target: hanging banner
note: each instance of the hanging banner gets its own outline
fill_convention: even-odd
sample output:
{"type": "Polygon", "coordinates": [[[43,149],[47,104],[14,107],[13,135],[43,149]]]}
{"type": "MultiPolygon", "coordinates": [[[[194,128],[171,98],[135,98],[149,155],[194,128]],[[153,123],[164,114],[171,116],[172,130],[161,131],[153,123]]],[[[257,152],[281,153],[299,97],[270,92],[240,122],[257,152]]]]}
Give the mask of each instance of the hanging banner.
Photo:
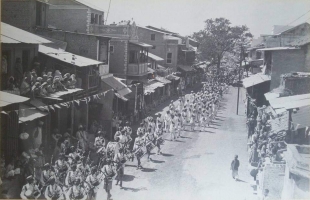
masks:
{"type": "Polygon", "coordinates": [[[288,130],[288,121],[289,117],[288,115],[288,111],[286,111],[282,113],[281,116],[278,117],[274,119],[269,120],[271,121],[271,126],[272,132],[275,132],[276,133],[282,130],[288,130]]]}

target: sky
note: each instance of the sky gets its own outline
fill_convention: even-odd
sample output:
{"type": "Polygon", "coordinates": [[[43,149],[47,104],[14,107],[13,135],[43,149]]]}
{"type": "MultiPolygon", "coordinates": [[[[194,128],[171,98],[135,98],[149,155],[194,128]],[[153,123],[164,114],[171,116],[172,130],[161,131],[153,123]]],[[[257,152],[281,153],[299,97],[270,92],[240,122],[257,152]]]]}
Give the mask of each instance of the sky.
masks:
{"type": "MultiPolygon", "coordinates": [[[[204,28],[204,21],[211,18],[223,17],[229,19],[233,25],[245,25],[249,27],[250,31],[256,39],[260,34],[271,34],[273,25],[297,25],[306,21],[310,24],[310,0],[111,0],[110,8],[106,24],[117,23],[123,20],[129,20],[133,19],[138,25],[145,26],[149,25],[161,28],[161,27],[173,32],[176,32],[182,35],[189,35],[204,28]]],[[[109,5],[109,0],[86,0],[106,11],[105,18],[106,18],[109,5]]]]}

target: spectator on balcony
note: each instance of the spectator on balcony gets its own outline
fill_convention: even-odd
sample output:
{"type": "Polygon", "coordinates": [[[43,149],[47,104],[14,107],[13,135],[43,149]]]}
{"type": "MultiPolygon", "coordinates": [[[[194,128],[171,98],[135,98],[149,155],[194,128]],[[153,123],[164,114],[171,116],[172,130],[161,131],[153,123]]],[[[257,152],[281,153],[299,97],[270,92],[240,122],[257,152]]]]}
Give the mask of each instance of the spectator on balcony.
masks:
{"type": "Polygon", "coordinates": [[[21,58],[16,58],[14,70],[14,74],[16,79],[17,86],[18,85],[21,83],[23,76],[23,69],[21,61],[21,58]]]}
{"type": "Polygon", "coordinates": [[[17,89],[17,84],[13,76],[11,76],[8,81],[7,85],[7,89],[10,90],[17,90],[18,88],[17,89]]]}
{"type": "Polygon", "coordinates": [[[26,97],[30,97],[31,86],[30,85],[28,81],[28,78],[26,77],[24,77],[23,81],[22,81],[20,89],[20,93],[21,95],[26,97]]]}

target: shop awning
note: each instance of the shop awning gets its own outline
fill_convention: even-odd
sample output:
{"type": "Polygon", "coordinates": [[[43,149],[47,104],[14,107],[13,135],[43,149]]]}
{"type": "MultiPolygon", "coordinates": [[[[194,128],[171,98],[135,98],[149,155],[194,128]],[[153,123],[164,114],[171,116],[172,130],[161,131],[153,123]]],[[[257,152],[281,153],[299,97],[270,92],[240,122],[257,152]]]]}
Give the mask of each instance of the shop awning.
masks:
{"type": "Polygon", "coordinates": [[[132,44],[142,47],[147,48],[149,48],[153,46],[145,43],[139,42],[130,41],[129,43],[132,44]]]}
{"type": "Polygon", "coordinates": [[[287,50],[296,50],[301,48],[295,47],[273,47],[271,48],[267,48],[257,49],[257,51],[272,51],[287,50]]]}
{"type": "Polygon", "coordinates": [[[156,80],[162,83],[167,84],[171,83],[171,81],[165,78],[160,76],[156,76],[155,79],[156,80]]]}
{"type": "Polygon", "coordinates": [[[279,98],[280,96],[280,94],[279,93],[267,92],[269,93],[265,93],[264,95],[267,101],[271,100],[272,99],[279,98]]]}
{"type": "Polygon", "coordinates": [[[118,94],[124,97],[126,95],[132,92],[126,85],[112,75],[111,75],[107,77],[103,77],[101,80],[108,85],[117,91],[118,94]]]}
{"type": "Polygon", "coordinates": [[[178,80],[181,78],[172,74],[169,75],[165,77],[165,78],[171,81],[172,80],[178,80]]]}
{"type": "Polygon", "coordinates": [[[179,68],[184,71],[187,72],[193,71],[194,69],[190,66],[179,65],[178,68],[179,68]]]}
{"type": "Polygon", "coordinates": [[[37,110],[36,108],[30,107],[24,104],[20,104],[19,115],[19,123],[23,123],[28,121],[32,121],[39,118],[46,116],[48,113],[37,110]]]}
{"type": "Polygon", "coordinates": [[[262,74],[256,74],[254,75],[249,77],[242,80],[243,82],[244,87],[247,88],[264,82],[269,81],[271,80],[270,76],[262,74]]]}
{"type": "Polygon", "coordinates": [[[151,53],[148,53],[148,57],[156,61],[163,61],[164,59],[151,53]]]}
{"type": "Polygon", "coordinates": [[[0,107],[2,107],[13,104],[18,103],[20,103],[25,102],[29,100],[29,98],[24,97],[12,94],[6,92],[0,91],[0,107]]]}
{"type": "Polygon", "coordinates": [[[30,104],[34,106],[41,111],[45,111],[45,109],[43,107],[47,105],[42,102],[36,99],[32,99],[30,102],[30,104]]]}
{"type": "Polygon", "coordinates": [[[147,95],[151,93],[154,93],[156,88],[163,87],[164,87],[164,84],[155,80],[151,80],[153,81],[148,82],[150,83],[144,84],[144,94],[147,95]]]}
{"type": "Polygon", "coordinates": [[[118,93],[115,93],[116,96],[121,99],[125,101],[128,101],[128,99],[118,93]]]}
{"type": "Polygon", "coordinates": [[[84,67],[94,65],[102,64],[103,62],[91,59],[81,56],[67,52],[62,50],[56,49],[42,45],[39,45],[39,52],[45,55],[50,57],[61,61],[67,63],[80,67],[84,67]]]}
{"type": "Polygon", "coordinates": [[[10,25],[3,22],[1,22],[1,43],[19,43],[34,44],[51,43],[51,41],[45,39],[32,33],[28,32],[10,25]]]}
{"type": "Polygon", "coordinates": [[[298,111],[296,112],[292,112],[292,120],[294,124],[299,124],[298,128],[303,128],[309,126],[310,126],[310,106],[303,106],[305,107],[300,107],[298,111]]]}
{"type": "Polygon", "coordinates": [[[297,95],[285,97],[282,97],[274,99],[269,100],[270,105],[277,113],[278,111],[276,110],[286,110],[303,107],[306,106],[310,106],[310,92],[309,94],[297,95]]]}

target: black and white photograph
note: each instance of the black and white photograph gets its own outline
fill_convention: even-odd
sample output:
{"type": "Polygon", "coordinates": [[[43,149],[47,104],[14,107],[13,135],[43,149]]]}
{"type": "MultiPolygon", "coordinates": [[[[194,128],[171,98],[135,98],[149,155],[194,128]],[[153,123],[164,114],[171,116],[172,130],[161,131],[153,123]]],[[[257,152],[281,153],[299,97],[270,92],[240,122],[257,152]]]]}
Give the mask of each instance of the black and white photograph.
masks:
{"type": "Polygon", "coordinates": [[[0,199],[47,200],[279,200],[310,199],[310,0],[0,0],[1,33],[0,102],[0,199]]]}

